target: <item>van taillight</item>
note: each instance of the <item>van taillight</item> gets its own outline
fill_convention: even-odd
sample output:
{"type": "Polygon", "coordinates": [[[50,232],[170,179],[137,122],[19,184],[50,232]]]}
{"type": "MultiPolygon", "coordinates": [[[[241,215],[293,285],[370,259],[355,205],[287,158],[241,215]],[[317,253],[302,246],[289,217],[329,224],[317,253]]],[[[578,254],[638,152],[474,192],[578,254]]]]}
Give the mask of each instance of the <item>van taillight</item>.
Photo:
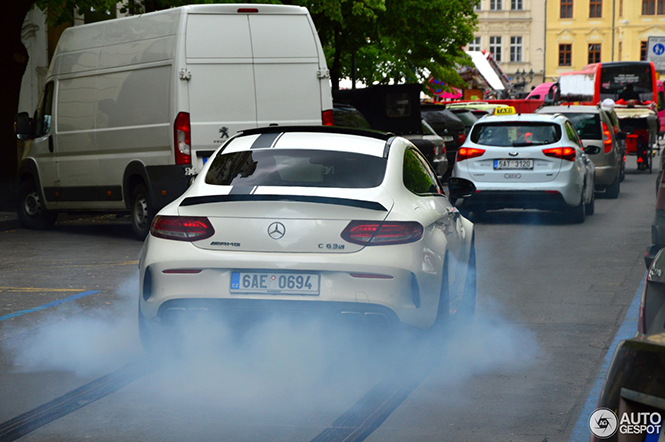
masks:
{"type": "Polygon", "coordinates": [[[257,13],[260,11],[256,8],[240,8],[236,11],[239,13],[257,13]]]}
{"type": "Polygon", "coordinates": [[[557,158],[569,161],[574,161],[576,157],[576,152],[575,148],[569,147],[559,147],[555,148],[542,149],[544,154],[549,157],[557,158]]]}
{"type": "Polygon", "coordinates": [[[322,112],[322,124],[325,126],[333,126],[334,124],[333,111],[331,110],[326,110],[322,112]]]}
{"type": "Polygon", "coordinates": [[[388,222],[366,221],[351,221],[344,230],[341,235],[343,239],[349,242],[366,246],[385,245],[391,245],[415,242],[421,239],[424,231],[423,226],[417,222],[388,222]]]}
{"type": "Polygon", "coordinates": [[[191,130],[189,113],[181,112],[177,116],[174,125],[174,136],[175,158],[175,163],[178,165],[191,165],[191,130]]]}
{"type": "Polygon", "coordinates": [[[604,151],[605,153],[609,153],[612,149],[612,143],[611,134],[609,129],[606,123],[602,122],[603,137],[604,151]]]}
{"type": "Polygon", "coordinates": [[[169,216],[156,216],[152,223],[150,231],[151,235],[160,238],[182,241],[195,241],[205,239],[214,235],[215,231],[207,217],[191,217],[169,216]]]}

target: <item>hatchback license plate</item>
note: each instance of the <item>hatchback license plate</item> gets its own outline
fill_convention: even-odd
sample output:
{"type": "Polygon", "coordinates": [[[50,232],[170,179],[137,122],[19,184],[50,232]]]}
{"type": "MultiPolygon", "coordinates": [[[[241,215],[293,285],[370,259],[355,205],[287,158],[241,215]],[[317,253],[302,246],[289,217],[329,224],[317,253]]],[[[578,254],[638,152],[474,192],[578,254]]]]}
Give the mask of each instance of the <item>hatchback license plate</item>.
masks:
{"type": "Polygon", "coordinates": [[[260,272],[231,272],[230,292],[242,294],[286,294],[309,295],[319,295],[320,275],[315,273],[282,273],[260,272]]]}
{"type": "Polygon", "coordinates": [[[518,159],[520,160],[512,159],[500,159],[498,160],[494,160],[494,170],[517,169],[523,170],[528,169],[533,169],[533,159],[518,159]]]}

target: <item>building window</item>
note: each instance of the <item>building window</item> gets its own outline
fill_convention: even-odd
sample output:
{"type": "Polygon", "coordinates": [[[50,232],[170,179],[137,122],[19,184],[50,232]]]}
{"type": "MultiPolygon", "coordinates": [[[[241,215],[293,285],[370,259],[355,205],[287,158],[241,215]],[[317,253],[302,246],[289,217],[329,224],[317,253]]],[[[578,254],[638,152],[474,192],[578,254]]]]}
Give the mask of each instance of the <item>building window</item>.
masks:
{"type": "Polygon", "coordinates": [[[502,61],[502,37],[498,36],[491,36],[490,41],[489,50],[493,55],[495,61],[500,62],[502,61]]]}
{"type": "Polygon", "coordinates": [[[480,1],[478,1],[476,5],[475,3],[473,8],[474,10],[475,11],[481,11],[481,6],[482,2],[480,1]]]}
{"type": "Polygon", "coordinates": [[[572,66],[572,44],[559,44],[559,66],[572,66]]]}
{"type": "Polygon", "coordinates": [[[590,0],[590,4],[589,2],[590,8],[589,17],[592,18],[601,18],[602,16],[602,0],[590,0]]]}
{"type": "Polygon", "coordinates": [[[601,44],[589,44],[588,47],[588,62],[589,64],[602,62],[601,61],[601,44]]]}
{"type": "Polygon", "coordinates": [[[657,14],[660,15],[665,15],[665,0],[657,0],[657,14]]]}
{"type": "Polygon", "coordinates": [[[648,42],[646,41],[641,41],[640,44],[640,61],[646,61],[647,59],[648,42]]]}
{"type": "Polygon", "coordinates": [[[490,0],[490,10],[502,10],[502,1],[504,0],[490,0]]]}
{"type": "Polygon", "coordinates": [[[481,37],[476,37],[469,43],[468,47],[468,51],[481,51],[481,37]]]}
{"type": "Polygon", "coordinates": [[[522,62],[522,37],[511,37],[510,42],[510,62],[522,62]]]}
{"type": "Polygon", "coordinates": [[[511,9],[514,10],[523,10],[523,0],[511,0],[511,9]]]}
{"type": "Polygon", "coordinates": [[[618,60],[621,61],[622,59],[622,52],[623,48],[621,40],[619,43],[618,41],[618,60]]]}
{"type": "Polygon", "coordinates": [[[642,0],[642,15],[655,15],[655,8],[656,0],[642,0]]]}
{"type": "Polygon", "coordinates": [[[573,0],[560,0],[560,18],[572,18],[573,16],[573,0]]]}

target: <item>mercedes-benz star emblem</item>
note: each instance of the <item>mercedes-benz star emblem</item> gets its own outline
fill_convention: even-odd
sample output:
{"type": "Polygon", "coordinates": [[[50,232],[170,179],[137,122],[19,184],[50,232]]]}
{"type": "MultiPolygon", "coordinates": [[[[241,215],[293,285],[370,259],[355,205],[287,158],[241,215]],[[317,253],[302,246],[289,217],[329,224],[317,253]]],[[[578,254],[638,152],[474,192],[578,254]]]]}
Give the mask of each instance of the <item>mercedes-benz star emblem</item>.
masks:
{"type": "Polygon", "coordinates": [[[269,225],[268,230],[268,234],[271,238],[276,240],[280,239],[285,235],[285,231],[286,231],[285,227],[282,223],[278,222],[274,222],[269,225]]]}

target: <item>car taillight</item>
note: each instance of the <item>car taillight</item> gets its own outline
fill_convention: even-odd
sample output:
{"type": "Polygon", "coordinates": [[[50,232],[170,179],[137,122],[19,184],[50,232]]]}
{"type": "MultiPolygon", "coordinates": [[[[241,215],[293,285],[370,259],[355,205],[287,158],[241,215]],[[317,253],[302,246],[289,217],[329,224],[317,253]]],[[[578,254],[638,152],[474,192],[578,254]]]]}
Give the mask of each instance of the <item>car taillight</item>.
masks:
{"type": "Polygon", "coordinates": [[[459,145],[463,144],[465,142],[466,138],[466,134],[464,133],[459,133],[457,136],[459,145]]]}
{"type": "Polygon", "coordinates": [[[325,126],[333,126],[334,124],[333,111],[331,110],[326,110],[322,112],[322,124],[325,126]]]}
{"type": "Polygon", "coordinates": [[[423,235],[423,226],[417,222],[388,222],[366,221],[351,221],[344,230],[341,235],[343,239],[349,242],[366,246],[402,244],[415,242],[421,239],[423,235]]]}
{"type": "Polygon", "coordinates": [[[177,116],[174,125],[174,137],[175,163],[178,165],[191,165],[191,130],[189,113],[181,112],[177,116]]]}
{"type": "Polygon", "coordinates": [[[485,149],[463,147],[458,150],[457,155],[456,161],[462,161],[464,160],[482,156],[485,152],[485,149]]]}
{"type": "Polygon", "coordinates": [[[153,236],[166,239],[184,241],[195,241],[205,239],[210,237],[216,232],[207,217],[191,217],[169,216],[156,216],[153,221],[151,227],[150,232],[153,236]]]}
{"type": "Polygon", "coordinates": [[[574,161],[576,156],[576,152],[575,148],[569,147],[559,147],[555,148],[542,149],[545,156],[571,161],[574,161]]]}
{"type": "Polygon", "coordinates": [[[610,131],[606,123],[602,122],[603,137],[604,151],[605,153],[609,153],[612,149],[612,140],[610,131]]]}

